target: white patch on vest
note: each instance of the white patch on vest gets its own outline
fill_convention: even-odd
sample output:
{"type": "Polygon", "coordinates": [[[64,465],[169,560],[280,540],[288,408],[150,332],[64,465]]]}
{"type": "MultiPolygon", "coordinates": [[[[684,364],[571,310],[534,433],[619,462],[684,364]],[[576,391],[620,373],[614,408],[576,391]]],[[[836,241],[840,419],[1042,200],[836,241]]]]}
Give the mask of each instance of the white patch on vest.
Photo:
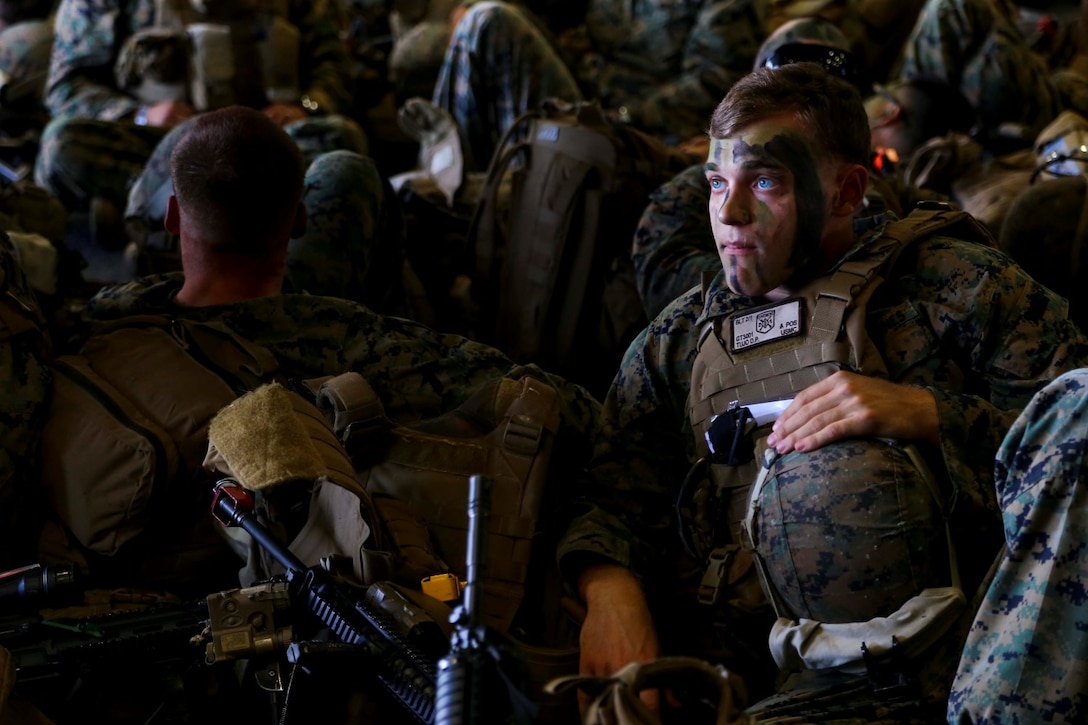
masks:
{"type": "Polygon", "coordinates": [[[800,334],[801,330],[801,300],[793,299],[774,306],[768,307],[732,318],[731,350],[735,352],[775,340],[800,334]]]}
{"type": "Polygon", "coordinates": [[[431,159],[430,172],[435,175],[449,167],[453,162],[453,149],[448,145],[441,146],[431,159]]]}
{"type": "Polygon", "coordinates": [[[552,124],[540,126],[536,136],[536,140],[544,142],[553,142],[557,141],[559,133],[559,126],[552,124]]]}

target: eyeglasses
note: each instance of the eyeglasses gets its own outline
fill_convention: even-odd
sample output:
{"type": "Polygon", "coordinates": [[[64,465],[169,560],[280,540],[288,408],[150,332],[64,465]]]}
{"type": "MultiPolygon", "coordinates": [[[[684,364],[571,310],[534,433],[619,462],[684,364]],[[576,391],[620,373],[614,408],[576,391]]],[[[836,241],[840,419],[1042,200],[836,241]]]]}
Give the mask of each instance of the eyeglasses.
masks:
{"type": "Polygon", "coordinates": [[[858,62],[854,54],[848,51],[821,44],[798,42],[790,42],[777,47],[765,60],[764,67],[775,69],[792,63],[811,62],[821,65],[830,73],[856,84],[859,80],[858,62]]]}

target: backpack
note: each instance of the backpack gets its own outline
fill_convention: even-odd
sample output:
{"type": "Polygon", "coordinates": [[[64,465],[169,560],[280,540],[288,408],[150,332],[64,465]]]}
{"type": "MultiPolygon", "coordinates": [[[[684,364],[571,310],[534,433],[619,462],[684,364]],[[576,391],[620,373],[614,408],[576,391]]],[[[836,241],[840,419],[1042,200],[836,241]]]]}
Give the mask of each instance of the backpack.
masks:
{"type": "Polygon", "coordinates": [[[275,378],[278,364],[271,351],[242,339],[221,323],[190,321],[146,314],[127,318],[98,327],[77,353],[58,356],[53,362],[54,384],[42,441],[42,480],[46,496],[71,543],[63,557],[75,557],[84,569],[108,582],[115,577],[150,585],[157,583],[182,586],[237,569],[236,563],[223,555],[223,542],[206,513],[212,485],[200,486],[208,425],[214,414],[241,394],[275,378]]]}
{"type": "Polygon", "coordinates": [[[464,403],[444,415],[407,425],[394,424],[385,415],[378,397],[364,378],[355,372],[304,383],[315,392],[318,405],[339,435],[378,514],[394,557],[393,580],[419,589],[423,578],[450,573],[462,581],[466,575],[468,478],[475,474],[490,476],[493,483],[484,581],[484,621],[500,631],[510,631],[521,604],[533,559],[533,544],[540,536],[540,520],[545,514],[547,473],[560,418],[554,389],[536,378],[499,379],[480,386],[464,403]]]}
{"type": "MultiPolygon", "coordinates": [[[[262,404],[279,386],[265,386],[222,409],[212,422],[206,467],[234,475],[248,488],[257,488],[258,517],[270,517],[262,502],[275,498],[282,512],[282,491],[304,478],[313,483],[305,520],[276,535],[309,567],[321,561],[351,574],[365,585],[385,580],[444,602],[456,599],[467,576],[468,492],[470,475],[489,476],[492,486],[483,553],[480,602],[483,623],[515,639],[525,662],[542,722],[567,722],[575,711],[570,696],[547,698],[542,689],[544,682],[578,670],[577,630],[564,602],[547,527],[553,506],[545,486],[560,418],[555,390],[537,378],[497,379],[481,385],[460,406],[438,417],[404,425],[389,421],[375,392],[361,375],[351,372],[302,382],[315,398],[316,408],[292,394],[288,417],[304,423],[309,435],[319,448],[342,447],[350,456],[355,474],[334,471],[337,456],[323,456],[330,475],[296,473],[305,454],[277,463],[288,443],[267,443],[283,436],[273,419],[281,416],[262,404]],[[336,436],[331,442],[312,422],[318,410],[336,436]],[[248,444],[253,437],[262,440],[266,455],[248,444]]],[[[236,538],[251,562],[247,573],[256,581],[282,571],[241,535],[236,538]]]]}
{"type": "Polygon", "coordinates": [[[487,180],[467,238],[467,256],[472,259],[472,295],[483,314],[480,336],[518,361],[538,363],[600,393],[606,390],[630,341],[647,323],[634,280],[630,251],[634,230],[653,190],[697,160],[625,124],[608,120],[596,101],[567,105],[551,99],[513,124],[497,147],[489,166],[487,180]],[[509,205],[503,204],[498,191],[515,158],[521,161],[512,172],[509,205]]]}
{"type": "Polygon", "coordinates": [[[34,488],[37,445],[48,393],[49,375],[47,364],[52,352],[46,321],[22,267],[18,250],[6,233],[0,229],[0,389],[4,390],[0,402],[0,567],[26,561],[26,547],[37,511],[34,488]]]}

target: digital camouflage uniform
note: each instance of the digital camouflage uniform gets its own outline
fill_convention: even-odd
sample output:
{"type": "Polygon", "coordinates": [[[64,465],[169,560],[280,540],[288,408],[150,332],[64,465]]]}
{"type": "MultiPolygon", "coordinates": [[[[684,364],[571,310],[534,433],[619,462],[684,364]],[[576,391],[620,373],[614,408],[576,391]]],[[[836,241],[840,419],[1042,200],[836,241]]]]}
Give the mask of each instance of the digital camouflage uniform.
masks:
{"type": "MultiPolygon", "coordinates": [[[[975,591],[1001,545],[1000,513],[994,487],[993,460],[1010,425],[1038,389],[1066,370],[1088,364],[1088,342],[1067,318],[1065,301],[1035,282],[1001,252],[987,246],[936,236],[913,244],[902,254],[893,272],[868,303],[868,332],[893,381],[923,387],[934,394],[939,412],[941,449],[920,446],[943,487],[952,494],[951,528],[959,556],[965,592],[975,591]]],[[[559,546],[561,561],[580,555],[600,555],[628,567],[642,578],[649,595],[669,588],[680,558],[674,504],[681,483],[694,461],[694,439],[686,410],[699,334],[707,320],[757,306],[761,301],[728,292],[721,272],[709,288],[705,303],[699,287],[672,302],[630,346],[605,402],[605,437],[611,434],[611,449],[593,470],[617,468],[631,473],[618,488],[590,491],[585,514],[574,522],[559,546]]],[[[812,472],[827,464],[828,450],[792,455],[779,460],[811,457],[812,472]]],[[[854,223],[859,235],[880,223],[880,217],[854,223]]],[[[766,648],[766,630],[747,633],[766,648]]],[[[753,676],[743,665],[736,671],[747,679],[753,676]]]]}
{"type": "Polygon", "coordinates": [[[516,6],[498,2],[482,2],[472,5],[456,26],[431,99],[435,105],[450,111],[457,123],[461,138],[466,171],[485,171],[496,146],[505,131],[522,114],[537,107],[544,98],[555,97],[570,101],[581,100],[582,96],[575,79],[535,24],[516,6]]]}
{"type": "MultiPolygon", "coordinates": [[[[45,131],[35,171],[36,180],[70,207],[86,207],[91,197],[104,197],[123,209],[130,184],[167,131],[163,129],[137,126],[132,121],[141,103],[138,99],[117,89],[113,72],[123,41],[137,31],[151,27],[155,20],[155,0],[62,0],[57,12],[54,48],[46,90],[46,106],[54,118],[45,131]]],[[[351,100],[347,84],[346,52],[332,18],[321,10],[322,4],[299,0],[290,0],[288,18],[301,32],[299,82],[305,94],[314,99],[322,113],[333,114],[347,110],[351,100]]],[[[302,128],[324,120],[317,118],[300,120],[285,129],[296,138],[302,128]]],[[[365,148],[351,147],[363,153],[365,148]]]]}
{"type": "Polygon", "coordinates": [[[960,90],[977,113],[982,133],[992,143],[1001,143],[1002,147],[1029,146],[1039,131],[1055,117],[1064,105],[1077,103],[1088,80],[1076,73],[1064,72],[1053,78],[1044,60],[1031,51],[1016,25],[1017,8],[1008,0],[928,0],[906,45],[901,77],[930,76],[941,79],[960,90]]]}
{"type": "Polygon", "coordinates": [[[1088,457],[1088,369],[1067,372],[1037,394],[1011,428],[998,453],[996,465],[997,495],[1003,516],[1007,551],[976,617],[965,646],[948,706],[948,721],[981,723],[1082,722],[1088,712],[1088,639],[1083,616],[1088,568],[1083,552],[1088,536],[1088,492],[1084,466],[1088,457]]]}
{"type": "Polygon", "coordinates": [[[590,0],[584,25],[558,36],[558,53],[534,24],[512,5],[496,2],[475,3],[457,25],[433,98],[434,103],[451,111],[460,127],[470,169],[485,169],[498,139],[518,116],[537,107],[542,99],[552,96],[571,101],[594,97],[641,129],[669,140],[685,140],[703,134],[710,114],[732,83],[751,69],[758,48],[766,36],[770,0],[748,0],[629,3],[616,0],[590,0]]]}

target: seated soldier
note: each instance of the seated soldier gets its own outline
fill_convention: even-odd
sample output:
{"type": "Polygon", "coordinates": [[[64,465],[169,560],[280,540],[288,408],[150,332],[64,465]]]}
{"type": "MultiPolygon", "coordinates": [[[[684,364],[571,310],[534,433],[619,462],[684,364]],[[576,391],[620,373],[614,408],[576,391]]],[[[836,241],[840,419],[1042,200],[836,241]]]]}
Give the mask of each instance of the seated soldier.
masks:
{"type": "Polygon", "coordinates": [[[837,12],[840,2],[804,3],[751,0],[737,2],[651,3],[622,6],[602,0],[589,1],[583,22],[560,33],[553,45],[526,14],[511,3],[474,1],[458,21],[431,100],[453,115],[461,135],[466,171],[481,171],[487,167],[499,139],[520,115],[537,109],[543,99],[553,97],[570,102],[595,98],[616,118],[675,145],[702,135],[706,116],[727,88],[751,68],[760,44],[771,30],[802,13],[837,12]]]}
{"type": "MultiPolygon", "coordinates": [[[[705,210],[709,194],[704,177],[703,164],[698,164],[685,170],[663,185],[652,194],[634,235],[632,254],[638,288],[648,317],[652,318],[672,300],[698,284],[704,272],[712,272],[720,268],[705,210]]],[[[831,22],[816,17],[795,19],[782,25],[769,36],[756,55],[756,67],[774,67],[807,59],[817,59],[830,70],[860,84],[858,63],[848,48],[848,39],[831,22]]],[[[909,198],[913,192],[904,188],[896,192],[874,175],[865,202],[858,210],[859,216],[868,216],[890,209],[900,211],[899,197],[909,198]]]]}
{"type": "MultiPolygon", "coordinates": [[[[288,291],[292,238],[304,234],[309,224],[326,222],[320,214],[309,215],[304,203],[303,156],[285,131],[259,111],[235,106],[200,115],[174,149],[171,164],[175,194],[169,198],[166,226],[180,237],[183,271],[105,289],[86,306],[90,336],[83,347],[117,360],[118,369],[97,371],[127,394],[143,390],[149,399],[133,401],[146,411],[196,403],[202,410],[173,444],[181,452],[176,470],[194,472],[176,506],[164,508],[140,526],[142,533],[107,556],[89,556],[94,542],[70,537],[91,504],[68,506],[68,492],[90,491],[96,482],[81,478],[83,467],[54,464],[42,483],[69,516],[60,515],[70,541],[42,555],[43,563],[74,553],[88,554],[92,575],[106,574],[134,586],[166,586],[197,592],[237,584],[238,561],[216,534],[203,543],[170,538],[210,520],[207,504],[211,493],[196,484],[207,443],[200,435],[218,409],[222,388],[193,389],[170,380],[170,374],[111,347],[110,329],[156,318],[219,331],[249,349],[266,365],[246,364],[244,372],[293,382],[356,371],[373,387],[389,419],[400,424],[433,417],[459,406],[479,385],[502,378],[536,377],[557,387],[565,451],[556,468],[574,481],[586,460],[599,405],[583,390],[530,366],[516,366],[498,350],[400,318],[383,316],[355,302],[288,291]],[[206,571],[172,552],[196,549],[206,543],[206,571]]],[[[315,164],[334,163],[325,192],[341,201],[341,224],[370,234],[385,202],[378,172],[366,158],[342,151],[319,157],[315,164]]],[[[113,450],[73,450],[72,443],[46,429],[46,461],[106,459],[113,450]]],[[[51,543],[62,529],[50,525],[51,543]]],[[[66,411],[52,408],[50,422],[66,411]]],[[[239,394],[237,378],[230,388],[239,394]]]]}
{"type": "MultiPolygon", "coordinates": [[[[150,0],[61,0],[56,13],[56,35],[46,90],[46,105],[53,118],[44,133],[35,171],[36,182],[57,196],[69,210],[91,211],[92,229],[100,245],[118,247],[127,243],[121,220],[130,186],[168,130],[199,112],[237,103],[261,109],[289,131],[310,159],[323,151],[341,148],[366,153],[366,137],[356,123],[338,114],[349,108],[347,57],[335,25],[319,4],[295,1],[283,4],[283,15],[273,13],[256,22],[245,14],[257,12],[253,3],[157,3],[150,0]]],[[[147,198],[150,202],[157,189],[149,188],[147,198]]]]}
{"type": "Polygon", "coordinates": [[[1079,72],[1078,65],[1052,73],[1045,60],[1033,51],[1018,28],[1018,8],[1009,0],[928,0],[907,40],[900,72],[900,78],[928,77],[940,79],[958,89],[966,99],[977,116],[976,139],[992,153],[1003,154],[1029,147],[1036,135],[1066,107],[1085,113],[1080,104],[1088,101],[1088,77],[1079,72]]]}
{"type": "Polygon", "coordinates": [[[1067,317],[1067,304],[1003,255],[970,216],[948,210],[915,211],[904,220],[854,217],[867,189],[870,138],[865,110],[856,89],[813,63],[756,70],[732,88],[710,120],[711,147],[705,166],[710,222],[722,268],[714,279],[671,302],[633,343],[606,399],[604,434],[611,446],[593,469],[605,481],[604,469],[650,472],[640,480],[585,492],[585,511],[560,543],[560,563],[588,606],[581,632],[582,672],[607,677],[627,663],[680,653],[712,658],[742,676],[757,696],[772,690],[780,673],[762,667],[769,646],[789,685],[781,695],[750,707],[762,717],[780,716],[934,722],[944,719],[957,655],[971,627],[949,721],[1014,720],[1058,711],[1068,702],[1080,715],[1085,682],[1077,626],[1080,559],[1079,486],[1063,487],[1084,470],[1081,441],[1051,451],[1034,422],[1057,423],[1059,391],[1081,387],[1078,376],[1041,391],[1064,372],[1088,364],[1088,341],[1067,317]],[[977,620],[965,603],[985,581],[1004,540],[1011,551],[977,620]],[[1070,596],[1043,584],[1052,569],[1070,596]],[[1008,431],[1030,402],[1021,422],[1028,434],[1008,431]],[[1003,675],[987,680],[986,668],[1000,663],[1003,675]],[[1032,602],[1014,608],[1022,591],[1032,602]],[[1059,638],[1075,636],[1071,650],[1059,638]]]}
{"type": "MultiPolygon", "coordinates": [[[[308,220],[304,233],[292,238],[287,247],[286,282],[288,291],[343,298],[355,301],[381,313],[429,321],[429,306],[413,291],[418,283],[405,254],[404,221],[400,204],[394,197],[388,182],[377,173],[375,165],[350,151],[336,151],[318,155],[306,168],[303,198],[308,220]]],[[[195,122],[196,117],[172,129],[156,147],[131,193],[128,226],[138,226],[148,243],[141,251],[145,274],[179,271],[181,267],[177,236],[168,226],[155,233],[147,227],[157,218],[153,212],[161,205],[163,215],[173,188],[170,165],[173,150],[195,122]]]]}

